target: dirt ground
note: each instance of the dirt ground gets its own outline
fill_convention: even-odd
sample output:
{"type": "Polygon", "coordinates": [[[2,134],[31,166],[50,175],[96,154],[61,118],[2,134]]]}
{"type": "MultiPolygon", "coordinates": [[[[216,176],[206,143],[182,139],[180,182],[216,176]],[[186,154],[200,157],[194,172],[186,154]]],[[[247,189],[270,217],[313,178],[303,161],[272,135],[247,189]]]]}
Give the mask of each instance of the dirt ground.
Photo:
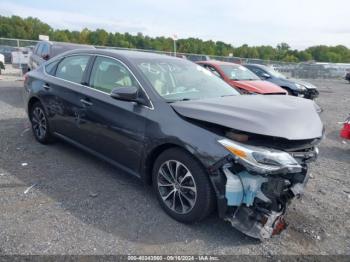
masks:
{"type": "Polygon", "coordinates": [[[290,227],[281,235],[263,242],[252,239],[235,230],[227,223],[218,219],[214,214],[199,224],[185,225],[174,221],[161,210],[150,187],[127,175],[106,163],[63,142],[58,142],[47,147],[34,141],[23,107],[22,96],[22,82],[3,78],[0,82],[0,250],[0,254],[216,254],[257,254],[266,256],[288,254],[350,254],[350,141],[344,141],[339,138],[340,123],[350,112],[350,85],[343,80],[332,80],[312,81],[320,90],[320,96],[317,102],[324,110],[321,116],[326,128],[326,137],[320,146],[320,155],[318,161],[312,165],[312,175],[303,198],[294,202],[290,207],[287,217],[290,227]]]}

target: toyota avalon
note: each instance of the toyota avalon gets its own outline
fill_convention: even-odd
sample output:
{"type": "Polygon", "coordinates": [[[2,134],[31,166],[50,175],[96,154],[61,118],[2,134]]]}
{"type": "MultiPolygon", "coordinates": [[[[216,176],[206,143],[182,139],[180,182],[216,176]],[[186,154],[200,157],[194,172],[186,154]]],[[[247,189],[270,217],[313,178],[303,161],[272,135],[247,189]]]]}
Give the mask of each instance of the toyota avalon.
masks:
{"type": "Polygon", "coordinates": [[[243,96],[225,82],[203,67],[183,59],[141,52],[108,50],[73,50],[55,57],[37,69],[26,74],[24,85],[25,106],[30,120],[34,136],[39,143],[47,144],[58,138],[67,141],[80,148],[153,185],[160,204],[167,214],[179,221],[186,223],[202,220],[216,209],[219,217],[227,221],[235,228],[254,238],[265,239],[281,232],[286,226],[284,215],[291,200],[301,195],[308,180],[308,164],[317,158],[318,151],[317,146],[323,135],[323,127],[313,101],[284,95],[266,96],[243,96]]]}

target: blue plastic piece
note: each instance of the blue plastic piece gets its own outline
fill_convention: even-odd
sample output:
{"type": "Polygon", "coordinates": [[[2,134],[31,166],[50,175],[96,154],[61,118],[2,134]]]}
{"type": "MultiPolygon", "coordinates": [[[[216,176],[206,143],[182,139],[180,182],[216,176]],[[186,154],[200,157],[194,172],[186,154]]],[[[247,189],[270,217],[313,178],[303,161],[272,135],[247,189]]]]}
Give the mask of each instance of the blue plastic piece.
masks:
{"type": "Polygon", "coordinates": [[[243,184],[243,199],[242,203],[244,203],[248,206],[252,205],[254,201],[254,199],[260,192],[262,195],[261,188],[262,183],[266,182],[267,178],[257,175],[252,175],[246,171],[243,171],[237,174],[240,177],[243,184]]]}

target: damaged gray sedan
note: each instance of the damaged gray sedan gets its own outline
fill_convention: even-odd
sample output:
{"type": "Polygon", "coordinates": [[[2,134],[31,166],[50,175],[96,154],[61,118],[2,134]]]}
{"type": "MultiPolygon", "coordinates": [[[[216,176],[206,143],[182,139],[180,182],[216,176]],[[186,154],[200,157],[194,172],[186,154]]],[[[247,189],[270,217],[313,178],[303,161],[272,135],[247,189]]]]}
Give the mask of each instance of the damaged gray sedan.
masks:
{"type": "Polygon", "coordinates": [[[159,55],[138,52],[103,50],[76,50],[58,56],[41,67],[27,74],[24,83],[24,97],[34,136],[40,143],[47,144],[55,138],[63,139],[105,160],[153,185],[161,206],[172,218],[185,223],[200,221],[216,209],[220,218],[229,222],[237,229],[254,238],[264,239],[279,233],[286,227],[285,214],[290,201],[301,195],[308,180],[308,164],[317,158],[318,151],[317,146],[323,135],[323,127],[313,101],[287,96],[241,95],[230,86],[207,70],[186,60],[159,55]]]}

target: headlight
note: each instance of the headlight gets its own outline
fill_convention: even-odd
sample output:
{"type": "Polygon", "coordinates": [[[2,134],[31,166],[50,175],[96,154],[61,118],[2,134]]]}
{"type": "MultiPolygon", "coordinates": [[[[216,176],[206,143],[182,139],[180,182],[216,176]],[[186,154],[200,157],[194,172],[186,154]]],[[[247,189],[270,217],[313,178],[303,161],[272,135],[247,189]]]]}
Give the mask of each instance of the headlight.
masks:
{"type": "Polygon", "coordinates": [[[298,90],[306,91],[304,90],[308,89],[303,85],[297,83],[295,84],[298,90]]]}
{"type": "Polygon", "coordinates": [[[225,138],[217,141],[222,145],[230,152],[233,154],[238,162],[247,168],[247,170],[265,174],[274,173],[287,173],[285,172],[294,173],[301,172],[302,167],[298,163],[291,155],[286,152],[270,149],[252,146],[245,145],[225,138]]]}

